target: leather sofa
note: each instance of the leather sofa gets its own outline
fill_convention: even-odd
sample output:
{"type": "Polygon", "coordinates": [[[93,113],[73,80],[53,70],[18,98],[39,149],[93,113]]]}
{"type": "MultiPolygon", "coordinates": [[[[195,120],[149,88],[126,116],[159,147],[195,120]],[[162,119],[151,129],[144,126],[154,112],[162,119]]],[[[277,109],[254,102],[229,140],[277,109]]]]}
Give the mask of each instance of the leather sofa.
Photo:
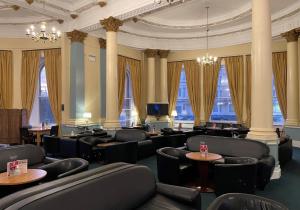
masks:
{"type": "Polygon", "coordinates": [[[43,165],[51,163],[57,161],[57,159],[50,158],[45,156],[45,152],[44,152],[43,148],[40,147],[35,145],[30,144],[27,144],[23,145],[11,146],[1,149],[0,152],[0,172],[3,172],[7,170],[7,162],[13,161],[14,160],[18,160],[27,159],[29,168],[37,168],[43,165]]]}
{"type": "Polygon", "coordinates": [[[116,141],[121,141],[125,142],[130,141],[136,141],[138,144],[138,153],[137,155],[138,159],[142,159],[151,156],[155,154],[155,148],[153,144],[152,140],[147,138],[147,135],[145,131],[138,129],[122,129],[116,131],[114,139],[116,141]]]}
{"type": "Polygon", "coordinates": [[[218,163],[214,165],[214,175],[215,195],[221,195],[227,193],[255,193],[255,188],[257,173],[257,158],[241,157],[225,157],[225,163],[218,163]]]}
{"type": "Polygon", "coordinates": [[[208,210],[238,210],[242,209],[253,210],[288,210],[288,208],[282,204],[276,201],[259,196],[249,194],[237,193],[229,193],[221,196],[217,198],[211,203],[207,209],[208,210]]]}
{"type": "Polygon", "coordinates": [[[273,172],[275,165],[275,161],[274,157],[269,154],[270,150],[268,146],[261,142],[252,140],[231,138],[223,137],[210,136],[198,135],[200,136],[195,136],[188,139],[185,149],[189,151],[195,152],[199,151],[200,142],[205,142],[208,146],[208,151],[214,153],[220,154],[224,157],[250,157],[258,159],[257,170],[257,175],[256,188],[263,190],[269,182],[273,172]]]}
{"type": "Polygon", "coordinates": [[[196,209],[201,210],[201,194],[197,189],[193,189],[163,184],[156,183],[155,178],[150,169],[144,166],[134,165],[122,163],[117,163],[108,165],[50,182],[12,194],[0,200],[0,209],[9,209],[14,210],[18,209],[31,210],[39,209],[48,210],[62,210],[66,209],[79,210],[86,209],[93,210],[106,209],[104,210],[127,209],[141,209],[145,210],[150,209],[196,209]]]}

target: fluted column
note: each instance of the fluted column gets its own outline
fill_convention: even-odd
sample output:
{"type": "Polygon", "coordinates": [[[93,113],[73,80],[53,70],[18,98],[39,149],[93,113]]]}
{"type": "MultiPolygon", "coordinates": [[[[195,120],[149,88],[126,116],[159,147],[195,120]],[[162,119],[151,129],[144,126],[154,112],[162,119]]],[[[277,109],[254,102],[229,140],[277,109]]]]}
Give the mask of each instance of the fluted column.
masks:
{"type": "Polygon", "coordinates": [[[147,62],[148,66],[147,71],[148,69],[147,76],[148,76],[147,80],[148,84],[147,93],[147,103],[151,103],[155,102],[155,58],[157,54],[157,50],[150,49],[146,49],[148,50],[145,50],[145,54],[147,57],[147,62]]]}
{"type": "Polygon", "coordinates": [[[270,140],[276,141],[277,139],[273,126],[273,119],[272,115],[273,113],[272,90],[272,44],[271,25],[270,4],[270,0],[252,0],[252,74],[252,93],[251,108],[252,112],[251,117],[251,127],[247,137],[251,139],[261,140],[265,141],[270,140]]]}
{"type": "Polygon", "coordinates": [[[251,54],[252,60],[252,76],[251,80],[252,84],[251,101],[251,126],[250,131],[247,136],[247,138],[264,142],[269,146],[271,155],[276,159],[276,166],[273,173],[272,178],[278,178],[282,175],[278,161],[278,139],[273,126],[273,115],[272,78],[272,44],[271,23],[270,4],[270,0],[252,0],[252,50],[251,54]]]}
{"type": "Polygon", "coordinates": [[[85,110],[85,83],[84,60],[84,40],[88,34],[77,30],[71,32],[67,32],[67,37],[71,40],[70,71],[70,117],[76,124],[76,119],[82,118],[82,115],[85,110]]]}
{"type": "Polygon", "coordinates": [[[294,29],[283,34],[281,35],[286,38],[287,42],[287,97],[287,119],[285,125],[290,126],[297,126],[299,122],[299,88],[298,67],[298,34],[294,29]]]}
{"type": "Polygon", "coordinates": [[[103,122],[105,121],[106,113],[106,40],[102,38],[99,38],[100,52],[100,91],[99,89],[100,97],[100,121],[103,122]]]}
{"type": "Polygon", "coordinates": [[[106,60],[106,99],[106,117],[104,125],[105,128],[116,128],[120,127],[119,119],[118,106],[118,72],[117,65],[118,67],[117,61],[118,57],[117,40],[117,32],[122,23],[123,22],[113,17],[108,18],[100,21],[101,24],[106,31],[106,55],[107,53],[106,60]]]}
{"type": "Polygon", "coordinates": [[[169,50],[159,50],[160,60],[160,102],[167,103],[168,103],[168,89],[167,72],[167,59],[169,52],[169,50]]]}

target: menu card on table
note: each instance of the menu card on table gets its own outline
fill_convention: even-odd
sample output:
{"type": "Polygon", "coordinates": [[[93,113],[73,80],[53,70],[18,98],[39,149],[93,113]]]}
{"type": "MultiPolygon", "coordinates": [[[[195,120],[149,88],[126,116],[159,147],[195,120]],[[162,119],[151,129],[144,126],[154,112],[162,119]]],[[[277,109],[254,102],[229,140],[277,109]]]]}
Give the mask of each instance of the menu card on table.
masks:
{"type": "Polygon", "coordinates": [[[22,174],[27,173],[28,165],[28,160],[26,159],[24,160],[17,160],[10,162],[7,163],[7,175],[10,176],[14,176],[22,174]]]}

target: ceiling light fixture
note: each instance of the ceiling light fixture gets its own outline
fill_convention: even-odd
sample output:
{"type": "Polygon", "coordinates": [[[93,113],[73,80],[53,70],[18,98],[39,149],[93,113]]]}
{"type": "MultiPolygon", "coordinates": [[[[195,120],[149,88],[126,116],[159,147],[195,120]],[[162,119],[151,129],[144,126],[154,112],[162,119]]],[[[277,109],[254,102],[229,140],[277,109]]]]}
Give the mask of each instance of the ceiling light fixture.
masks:
{"type": "MultiPolygon", "coordinates": [[[[171,4],[176,2],[176,0],[164,0],[169,4],[171,4]]],[[[164,1],[160,0],[154,0],[154,3],[159,4],[160,4],[164,1]]],[[[186,0],[182,0],[179,2],[183,2],[182,3],[186,0]]]]}
{"type": "MultiPolygon", "coordinates": [[[[47,41],[54,42],[58,40],[61,36],[61,32],[54,27],[52,27],[51,32],[47,31],[46,22],[41,22],[40,29],[40,31],[35,31],[36,27],[32,24],[29,28],[26,29],[26,33],[27,37],[29,37],[33,40],[37,42],[39,41],[43,41],[44,43],[47,41]]],[[[45,0],[44,2],[44,11],[45,9],[45,0]]]]}
{"type": "Polygon", "coordinates": [[[201,58],[202,57],[198,57],[197,60],[198,63],[207,64],[212,64],[217,61],[217,57],[209,55],[208,52],[208,34],[209,30],[208,23],[208,13],[209,7],[206,7],[207,13],[207,17],[206,32],[206,55],[201,58]]]}

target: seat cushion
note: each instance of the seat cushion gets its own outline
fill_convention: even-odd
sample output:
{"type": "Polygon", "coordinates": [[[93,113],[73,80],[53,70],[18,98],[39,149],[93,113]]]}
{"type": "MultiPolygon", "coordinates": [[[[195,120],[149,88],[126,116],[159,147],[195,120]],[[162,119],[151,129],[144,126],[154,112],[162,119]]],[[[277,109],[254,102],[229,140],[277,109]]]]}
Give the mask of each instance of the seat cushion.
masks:
{"type": "Polygon", "coordinates": [[[192,210],[193,208],[182,203],[176,202],[178,201],[172,200],[170,199],[165,196],[158,194],[156,194],[153,198],[148,200],[148,201],[138,208],[136,209],[139,210],[192,210]]]}

